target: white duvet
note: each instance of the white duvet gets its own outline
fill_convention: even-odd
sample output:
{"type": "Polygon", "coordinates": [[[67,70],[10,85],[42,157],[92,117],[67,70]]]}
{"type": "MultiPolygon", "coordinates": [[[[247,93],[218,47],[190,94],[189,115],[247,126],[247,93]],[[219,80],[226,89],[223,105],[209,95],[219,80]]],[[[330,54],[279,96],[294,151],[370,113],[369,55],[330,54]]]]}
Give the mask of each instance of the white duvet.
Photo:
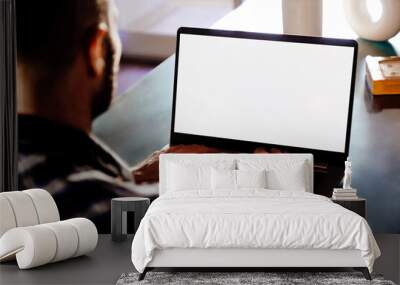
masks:
{"type": "Polygon", "coordinates": [[[244,248],[337,249],[359,249],[367,266],[372,273],[373,262],[380,255],[380,251],[373,236],[369,226],[365,219],[354,213],[334,203],[325,197],[309,193],[296,191],[279,191],[250,189],[230,192],[219,192],[217,197],[214,193],[192,191],[174,192],[165,194],[154,201],[141,222],[132,244],[132,261],[136,269],[141,273],[152,258],[155,249],[176,248],[244,248]]]}

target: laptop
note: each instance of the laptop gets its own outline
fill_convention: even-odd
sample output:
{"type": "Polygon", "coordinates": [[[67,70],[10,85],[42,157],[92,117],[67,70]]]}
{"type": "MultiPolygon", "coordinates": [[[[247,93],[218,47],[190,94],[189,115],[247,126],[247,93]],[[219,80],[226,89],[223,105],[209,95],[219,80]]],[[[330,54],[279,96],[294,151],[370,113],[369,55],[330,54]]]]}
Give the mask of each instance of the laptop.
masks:
{"type": "Polygon", "coordinates": [[[317,160],[326,161],[338,160],[342,162],[348,156],[350,137],[354,87],[357,55],[357,42],[353,40],[273,34],[267,34],[183,27],[178,30],[177,39],[171,132],[170,145],[195,143],[244,152],[251,151],[256,147],[263,146],[267,148],[275,147],[288,152],[312,153],[317,160]]]}

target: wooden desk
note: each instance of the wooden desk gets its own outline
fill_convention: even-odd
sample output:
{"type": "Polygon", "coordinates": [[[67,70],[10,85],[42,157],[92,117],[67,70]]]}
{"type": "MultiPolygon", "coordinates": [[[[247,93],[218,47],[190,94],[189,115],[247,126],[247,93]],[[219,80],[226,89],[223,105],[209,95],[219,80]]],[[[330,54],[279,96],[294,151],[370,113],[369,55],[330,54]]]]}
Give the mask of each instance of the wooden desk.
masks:
{"type": "MultiPolygon", "coordinates": [[[[385,56],[400,54],[400,34],[389,42],[376,43],[358,39],[359,52],[350,148],[350,154],[353,164],[353,185],[359,189],[359,195],[368,199],[368,221],[375,232],[400,233],[400,97],[380,97],[373,100],[365,90],[365,56],[369,54],[385,56]]],[[[170,57],[136,85],[120,96],[109,110],[94,122],[94,132],[126,161],[131,165],[138,163],[148,155],[169,143],[170,126],[171,122],[174,58],[170,57]]],[[[275,1],[248,0],[245,4],[232,12],[218,22],[214,27],[219,28],[263,32],[270,32],[269,28],[277,25],[269,25],[267,19],[276,20],[277,14],[276,5],[269,10],[266,5],[275,1]]],[[[355,36],[345,22],[340,6],[328,6],[332,5],[340,5],[340,1],[324,1],[324,35],[343,37],[355,36]]],[[[330,196],[333,187],[342,174],[342,169],[331,170],[330,177],[316,177],[317,181],[315,185],[316,193],[330,196]]]]}

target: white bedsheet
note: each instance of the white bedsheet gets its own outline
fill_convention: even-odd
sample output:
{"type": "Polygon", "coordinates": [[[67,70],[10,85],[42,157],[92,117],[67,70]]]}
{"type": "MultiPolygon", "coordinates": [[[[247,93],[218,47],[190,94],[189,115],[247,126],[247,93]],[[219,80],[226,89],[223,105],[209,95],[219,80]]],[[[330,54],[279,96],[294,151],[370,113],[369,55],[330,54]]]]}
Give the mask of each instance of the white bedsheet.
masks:
{"type": "Polygon", "coordinates": [[[247,190],[219,192],[218,196],[210,193],[194,191],[165,194],[154,201],[141,222],[132,244],[132,261],[136,269],[141,273],[152,258],[155,249],[176,248],[244,248],[337,249],[359,249],[367,267],[372,272],[374,260],[380,255],[380,251],[373,236],[369,226],[365,219],[354,213],[332,202],[328,198],[305,192],[249,189],[247,190]]]}

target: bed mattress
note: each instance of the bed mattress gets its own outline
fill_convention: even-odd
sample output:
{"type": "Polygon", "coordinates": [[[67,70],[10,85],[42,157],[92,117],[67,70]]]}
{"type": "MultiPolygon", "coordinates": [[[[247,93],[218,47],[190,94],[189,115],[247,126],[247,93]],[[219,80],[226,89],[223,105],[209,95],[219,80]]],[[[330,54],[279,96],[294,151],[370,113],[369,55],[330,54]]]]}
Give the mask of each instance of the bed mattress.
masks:
{"type": "Polygon", "coordinates": [[[152,259],[156,250],[176,248],[183,249],[218,249],[222,248],[269,249],[308,249],[359,250],[366,265],[371,272],[374,260],[379,256],[380,252],[369,226],[364,218],[334,203],[328,198],[308,192],[247,189],[239,191],[222,191],[218,193],[212,193],[193,191],[173,192],[164,194],[153,202],[145,216],[141,222],[132,244],[132,261],[137,271],[142,272],[152,259]]]}

